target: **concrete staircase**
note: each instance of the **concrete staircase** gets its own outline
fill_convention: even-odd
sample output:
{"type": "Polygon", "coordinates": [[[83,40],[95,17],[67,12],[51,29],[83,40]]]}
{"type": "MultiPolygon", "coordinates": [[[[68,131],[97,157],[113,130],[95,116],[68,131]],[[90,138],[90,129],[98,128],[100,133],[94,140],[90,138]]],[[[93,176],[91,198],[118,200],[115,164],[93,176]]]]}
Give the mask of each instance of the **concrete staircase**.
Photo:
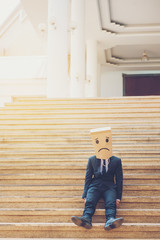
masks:
{"type": "Polygon", "coordinates": [[[13,97],[13,102],[0,109],[0,228],[0,238],[27,238],[80,239],[126,239],[160,239],[160,96],[152,96],[148,97],[130,97],[102,99],[49,99],[37,97],[13,97]],[[81,197],[83,189],[86,165],[89,157],[94,154],[89,132],[90,128],[111,126],[113,134],[113,149],[114,155],[121,157],[124,171],[124,186],[123,199],[120,207],[117,212],[117,217],[122,216],[126,222],[119,228],[108,232],[104,230],[105,219],[104,214],[104,204],[102,199],[98,204],[93,221],[93,228],[89,230],[78,227],[71,222],[71,215],[82,215],[84,203],[81,197]]]}

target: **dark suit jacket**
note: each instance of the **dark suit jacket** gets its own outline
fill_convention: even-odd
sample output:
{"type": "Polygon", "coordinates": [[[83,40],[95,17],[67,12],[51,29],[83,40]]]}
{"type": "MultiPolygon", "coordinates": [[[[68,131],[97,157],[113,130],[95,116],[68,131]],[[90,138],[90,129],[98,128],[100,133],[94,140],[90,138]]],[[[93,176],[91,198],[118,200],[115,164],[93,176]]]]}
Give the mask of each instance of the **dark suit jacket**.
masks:
{"type": "Polygon", "coordinates": [[[87,192],[90,186],[93,186],[98,184],[102,182],[107,186],[116,188],[117,192],[117,199],[120,199],[120,201],[122,197],[123,179],[123,173],[122,168],[121,159],[114,156],[111,157],[109,161],[108,169],[107,173],[103,177],[100,171],[101,160],[97,158],[95,157],[97,156],[93,156],[88,159],[88,161],[85,179],[84,191],[82,197],[82,198],[86,198],[87,192]]]}

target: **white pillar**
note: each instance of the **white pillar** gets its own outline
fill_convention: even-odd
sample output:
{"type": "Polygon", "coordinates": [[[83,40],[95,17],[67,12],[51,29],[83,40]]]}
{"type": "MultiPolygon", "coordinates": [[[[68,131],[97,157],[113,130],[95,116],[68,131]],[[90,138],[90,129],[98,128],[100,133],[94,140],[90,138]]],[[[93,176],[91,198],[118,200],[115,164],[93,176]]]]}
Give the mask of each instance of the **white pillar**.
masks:
{"type": "Polygon", "coordinates": [[[85,73],[85,0],[72,0],[71,5],[71,59],[70,72],[71,76],[70,83],[70,96],[73,97],[84,97],[84,93],[85,73]]]}
{"type": "Polygon", "coordinates": [[[87,43],[87,51],[86,58],[87,56],[86,71],[86,76],[85,93],[85,97],[97,97],[98,95],[98,79],[97,81],[98,75],[98,67],[97,50],[97,44],[96,40],[88,40],[87,43]]]}
{"type": "Polygon", "coordinates": [[[62,97],[66,97],[68,94],[67,90],[68,72],[68,0],[48,0],[48,68],[47,91],[47,97],[54,98],[62,97]]]}

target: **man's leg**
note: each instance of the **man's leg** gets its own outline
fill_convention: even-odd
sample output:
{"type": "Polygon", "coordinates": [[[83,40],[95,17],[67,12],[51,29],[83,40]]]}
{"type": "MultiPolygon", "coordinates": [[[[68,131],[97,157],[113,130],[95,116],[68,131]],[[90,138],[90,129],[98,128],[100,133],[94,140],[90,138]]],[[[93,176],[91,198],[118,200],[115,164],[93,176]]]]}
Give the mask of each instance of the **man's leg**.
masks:
{"type": "Polygon", "coordinates": [[[106,229],[104,230],[110,230],[114,228],[120,227],[123,222],[123,218],[119,218],[115,219],[116,215],[116,190],[113,188],[108,188],[104,193],[103,198],[104,196],[105,206],[106,220],[107,220],[104,228],[106,229]]]}
{"type": "Polygon", "coordinates": [[[109,218],[113,217],[114,219],[116,216],[116,190],[113,188],[108,188],[108,189],[104,191],[103,195],[105,204],[105,208],[106,220],[109,218]]]}
{"type": "Polygon", "coordinates": [[[92,221],[92,217],[94,214],[96,207],[97,203],[101,197],[101,190],[100,192],[99,188],[93,186],[93,187],[90,188],[87,193],[86,201],[84,210],[83,215],[83,217],[87,218],[87,220],[88,218],[91,223],[92,221]]]}
{"type": "Polygon", "coordinates": [[[94,187],[92,187],[88,190],[87,194],[85,206],[84,210],[83,215],[82,217],[72,216],[72,220],[76,225],[81,226],[85,228],[90,229],[92,226],[92,217],[95,211],[96,205],[101,196],[101,194],[98,188],[94,187]]]}

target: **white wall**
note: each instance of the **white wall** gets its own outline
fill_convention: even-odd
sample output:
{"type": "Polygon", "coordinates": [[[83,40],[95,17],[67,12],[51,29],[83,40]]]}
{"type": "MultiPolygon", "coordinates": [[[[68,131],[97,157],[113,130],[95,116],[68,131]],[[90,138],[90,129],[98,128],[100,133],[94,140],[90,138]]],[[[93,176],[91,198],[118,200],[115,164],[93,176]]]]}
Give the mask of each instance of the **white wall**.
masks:
{"type": "Polygon", "coordinates": [[[42,95],[45,96],[46,94],[47,72],[47,57],[43,56],[25,57],[27,56],[23,57],[0,57],[0,105],[2,106],[4,102],[6,102],[10,101],[12,96],[18,96],[33,95],[38,96],[42,95]]]}
{"type": "Polygon", "coordinates": [[[122,72],[118,71],[108,71],[107,72],[106,67],[102,66],[101,68],[100,85],[100,97],[121,97],[123,94],[122,74],[122,72]]]}
{"type": "Polygon", "coordinates": [[[159,73],[160,75],[160,71],[108,71],[106,67],[104,66],[101,67],[100,84],[100,97],[122,97],[123,95],[123,74],[154,74],[159,73]]]}

